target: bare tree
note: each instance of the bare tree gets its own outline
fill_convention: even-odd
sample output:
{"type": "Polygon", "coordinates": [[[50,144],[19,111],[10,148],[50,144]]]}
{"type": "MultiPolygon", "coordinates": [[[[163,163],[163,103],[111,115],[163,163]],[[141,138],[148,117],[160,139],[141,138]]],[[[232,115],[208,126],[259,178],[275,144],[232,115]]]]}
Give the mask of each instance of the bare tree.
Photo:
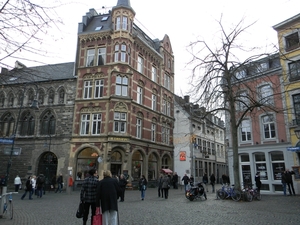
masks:
{"type": "Polygon", "coordinates": [[[51,7],[44,6],[33,3],[31,0],[5,0],[0,3],[0,67],[10,68],[12,66],[5,62],[9,58],[29,60],[26,54],[35,55],[35,62],[41,56],[45,54],[46,50],[42,51],[41,45],[44,44],[43,41],[48,35],[48,30],[53,27],[58,28],[57,25],[60,21],[54,9],[58,6],[53,6],[56,1],[51,1],[51,7]]]}
{"type": "Polygon", "coordinates": [[[275,59],[280,56],[273,53],[269,54],[266,53],[254,55],[241,61],[238,54],[239,51],[252,55],[255,48],[245,48],[240,42],[240,38],[254,23],[244,26],[244,19],[228,31],[223,27],[222,18],[217,22],[220,28],[220,39],[217,45],[211,45],[207,42],[202,40],[197,40],[189,45],[193,57],[189,64],[193,67],[191,80],[190,84],[192,88],[190,92],[195,102],[202,106],[206,107],[206,112],[208,113],[225,115],[228,121],[226,120],[228,132],[231,137],[231,145],[233,153],[233,166],[235,187],[240,188],[239,166],[238,147],[238,129],[246,115],[253,116],[257,113],[257,107],[261,110],[282,112],[282,107],[275,104],[270,104],[269,100],[271,94],[281,96],[280,84],[272,79],[270,75],[266,74],[260,63],[255,63],[264,57],[274,61],[273,65],[280,71],[280,61],[275,59]],[[255,88],[255,82],[260,83],[262,79],[272,82],[273,93],[263,93],[255,88]],[[259,75],[259,80],[254,77],[259,75]],[[250,78],[252,82],[247,82],[250,78]],[[241,90],[247,90],[242,92],[241,90]]]}

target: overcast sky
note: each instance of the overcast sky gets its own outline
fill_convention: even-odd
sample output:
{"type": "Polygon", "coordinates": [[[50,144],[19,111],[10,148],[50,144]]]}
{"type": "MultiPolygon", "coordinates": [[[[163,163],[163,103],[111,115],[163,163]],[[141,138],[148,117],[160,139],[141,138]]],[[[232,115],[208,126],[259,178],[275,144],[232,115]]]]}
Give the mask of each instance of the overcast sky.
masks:
{"type": "MultiPolygon", "coordinates": [[[[181,95],[186,93],[188,87],[182,83],[191,72],[185,66],[191,57],[186,48],[189,43],[198,39],[202,39],[208,41],[214,38],[215,33],[218,29],[216,21],[223,14],[224,25],[229,27],[237,24],[244,16],[246,25],[257,21],[253,27],[247,31],[247,36],[244,42],[252,46],[262,46],[268,43],[273,43],[277,44],[277,38],[275,30],[271,27],[281,22],[300,13],[299,8],[300,4],[299,0],[254,0],[250,1],[234,0],[187,0],[183,1],[177,0],[130,0],[132,8],[136,11],[136,21],[141,28],[152,38],[157,38],[161,40],[166,33],[170,37],[171,43],[175,57],[175,94],[181,95]]],[[[64,23],[60,28],[61,32],[57,32],[57,28],[49,32],[50,35],[46,38],[44,43],[48,50],[47,58],[38,60],[48,64],[68,62],[73,62],[75,57],[78,23],[82,21],[82,16],[86,14],[90,8],[94,8],[99,13],[103,13],[117,4],[117,0],[59,0],[66,4],[57,9],[57,13],[64,23]]],[[[36,65],[36,63],[22,61],[25,65],[30,66],[36,65]]],[[[13,65],[15,59],[9,63],[13,65]]]]}

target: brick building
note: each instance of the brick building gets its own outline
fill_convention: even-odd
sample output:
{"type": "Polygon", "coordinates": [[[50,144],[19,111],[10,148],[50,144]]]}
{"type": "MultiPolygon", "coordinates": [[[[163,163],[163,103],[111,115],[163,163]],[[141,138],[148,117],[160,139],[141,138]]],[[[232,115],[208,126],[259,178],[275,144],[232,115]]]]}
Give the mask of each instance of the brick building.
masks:
{"type": "Polygon", "coordinates": [[[78,40],[75,67],[75,72],[77,79],[77,90],[76,94],[69,166],[74,175],[76,187],[80,184],[89,169],[94,167],[101,171],[109,168],[114,176],[123,173],[128,176],[134,181],[138,180],[141,175],[145,175],[148,180],[155,180],[163,168],[173,169],[173,132],[174,120],[173,116],[174,64],[174,58],[169,37],[165,35],[162,40],[152,39],[135,23],[135,12],[131,6],[129,0],[118,0],[117,4],[106,14],[97,13],[93,8],[86,13],[78,27],[78,40]]]}

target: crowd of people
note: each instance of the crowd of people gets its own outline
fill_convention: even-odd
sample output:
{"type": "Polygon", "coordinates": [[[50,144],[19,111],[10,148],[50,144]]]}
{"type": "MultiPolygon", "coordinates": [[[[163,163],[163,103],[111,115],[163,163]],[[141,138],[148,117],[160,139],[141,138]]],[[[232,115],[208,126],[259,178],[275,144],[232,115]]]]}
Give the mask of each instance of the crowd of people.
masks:
{"type": "MultiPolygon", "coordinates": [[[[14,182],[15,188],[15,192],[17,192],[22,189],[25,191],[21,198],[23,200],[26,196],[28,192],[29,196],[29,200],[32,200],[34,195],[36,195],[38,199],[39,198],[43,198],[41,197],[45,194],[46,184],[46,177],[43,175],[45,174],[41,174],[37,176],[35,175],[29,175],[27,179],[23,188],[22,186],[22,182],[18,174],[17,177],[16,175],[14,182]]],[[[53,176],[51,180],[48,184],[50,189],[55,190],[55,193],[59,192],[60,193],[62,192],[63,184],[63,178],[62,174],[58,174],[60,175],[56,179],[56,176],[53,176]]]]}

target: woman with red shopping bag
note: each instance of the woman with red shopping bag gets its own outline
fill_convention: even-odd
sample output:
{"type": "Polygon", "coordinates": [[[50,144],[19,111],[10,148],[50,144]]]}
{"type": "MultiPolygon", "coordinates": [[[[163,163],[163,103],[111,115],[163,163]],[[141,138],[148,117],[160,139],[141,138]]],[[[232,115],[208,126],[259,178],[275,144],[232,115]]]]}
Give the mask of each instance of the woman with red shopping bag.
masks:
{"type": "MultiPolygon", "coordinates": [[[[117,179],[112,178],[111,172],[109,170],[105,170],[103,173],[104,178],[97,184],[96,203],[96,208],[98,211],[101,203],[102,219],[102,225],[117,225],[119,224],[118,217],[118,199],[121,195],[121,189],[118,183],[117,179]]],[[[97,224],[92,224],[95,225],[99,225],[99,223],[97,224]]]]}
{"type": "Polygon", "coordinates": [[[102,208],[98,207],[96,209],[95,215],[93,216],[93,220],[92,225],[102,225],[102,214],[101,209],[102,208]]]}

